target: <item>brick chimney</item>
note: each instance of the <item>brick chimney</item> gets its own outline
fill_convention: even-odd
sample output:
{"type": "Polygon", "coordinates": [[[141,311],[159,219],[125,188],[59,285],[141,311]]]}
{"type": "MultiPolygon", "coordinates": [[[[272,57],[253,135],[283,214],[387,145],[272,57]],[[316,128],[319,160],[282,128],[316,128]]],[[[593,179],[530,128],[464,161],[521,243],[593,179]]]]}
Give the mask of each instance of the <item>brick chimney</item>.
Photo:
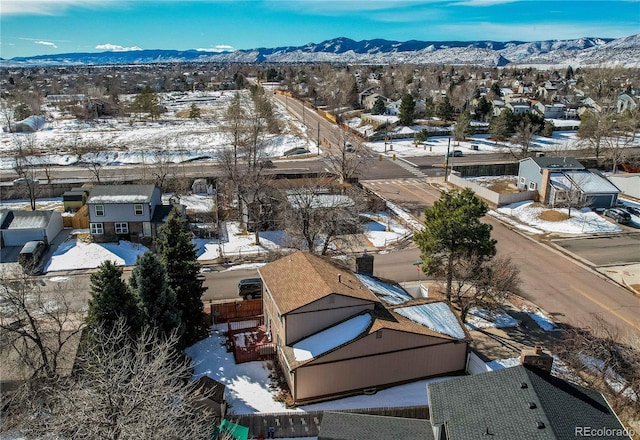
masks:
{"type": "Polygon", "coordinates": [[[537,190],[539,197],[539,202],[544,204],[548,204],[548,196],[549,198],[548,192],[550,181],[550,169],[542,169],[542,176],[540,186],[537,190]]]}
{"type": "Polygon", "coordinates": [[[536,346],[535,348],[522,350],[520,357],[520,364],[526,366],[532,367],[550,373],[552,369],[553,363],[553,357],[549,354],[543,351],[542,347],[536,346]]]}

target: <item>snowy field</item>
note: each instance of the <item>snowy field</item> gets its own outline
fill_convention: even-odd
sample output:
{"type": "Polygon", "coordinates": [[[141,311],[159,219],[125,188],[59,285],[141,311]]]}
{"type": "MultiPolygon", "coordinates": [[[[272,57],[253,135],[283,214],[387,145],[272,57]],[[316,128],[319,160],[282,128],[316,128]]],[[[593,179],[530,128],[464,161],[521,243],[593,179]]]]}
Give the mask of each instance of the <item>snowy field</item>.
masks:
{"type": "MultiPolygon", "coordinates": [[[[11,170],[15,162],[13,153],[20,143],[35,145],[39,151],[49,151],[29,160],[34,164],[75,165],[83,163],[97,163],[103,166],[129,164],[152,164],[159,161],[178,163],[199,160],[217,160],[222,150],[231,144],[223,128],[223,118],[229,103],[236,91],[189,93],[184,99],[176,100],[169,94],[159,94],[160,102],[168,108],[158,121],[142,121],[127,117],[98,119],[93,121],[80,121],[68,115],[63,115],[54,107],[43,107],[47,123],[44,129],[31,135],[0,133],[0,170],[11,170]],[[206,99],[197,103],[202,115],[198,120],[188,119],[190,98],[206,99]]],[[[419,125],[392,128],[392,134],[406,134],[407,138],[392,140],[386,147],[386,154],[404,157],[431,155],[445,157],[448,148],[460,150],[466,155],[471,154],[502,152],[521,148],[508,142],[498,144],[488,139],[488,135],[475,135],[465,141],[450,141],[449,136],[435,136],[416,146],[413,141],[414,134],[426,128],[427,121],[416,121],[419,125]]],[[[316,142],[300,121],[292,117],[276,100],[272,100],[274,112],[282,128],[282,133],[278,135],[267,135],[264,141],[264,153],[273,159],[280,158],[286,150],[296,147],[307,148],[314,152],[319,151],[316,142]]],[[[535,136],[530,150],[559,152],[581,148],[575,131],[556,131],[551,138],[535,136]]],[[[374,127],[358,118],[347,121],[350,127],[362,133],[371,134],[374,127]]],[[[364,143],[374,152],[385,154],[385,141],[364,143]]],[[[398,121],[396,116],[366,116],[381,123],[398,121]]],[[[557,127],[568,124],[576,125],[577,121],[553,120],[557,127]]],[[[134,96],[122,96],[122,100],[132,100],[134,96]]],[[[640,147],[640,135],[634,144],[640,147]]]]}

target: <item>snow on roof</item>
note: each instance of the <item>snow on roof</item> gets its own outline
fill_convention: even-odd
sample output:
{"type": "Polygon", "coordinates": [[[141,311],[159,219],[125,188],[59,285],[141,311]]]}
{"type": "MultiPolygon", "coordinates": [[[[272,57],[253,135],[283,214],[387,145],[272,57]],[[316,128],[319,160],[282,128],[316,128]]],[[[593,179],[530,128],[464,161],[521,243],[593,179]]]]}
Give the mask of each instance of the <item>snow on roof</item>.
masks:
{"type": "Polygon", "coordinates": [[[355,274],[363,284],[385,302],[391,305],[400,305],[413,299],[406,291],[399,286],[384,282],[378,279],[362,274],[355,274]]]}
{"type": "Polygon", "coordinates": [[[100,196],[91,196],[90,202],[94,204],[105,203],[144,203],[148,201],[148,197],[145,195],[102,195],[100,196]]]}
{"type": "Polygon", "coordinates": [[[564,173],[579,186],[586,193],[608,193],[612,192],[617,193],[619,192],[618,188],[605,178],[587,170],[582,171],[568,171],[564,173]]]}
{"type": "Polygon", "coordinates": [[[354,205],[354,201],[349,197],[345,195],[333,194],[318,194],[294,192],[296,193],[290,193],[287,198],[290,205],[295,209],[309,207],[313,209],[320,208],[345,207],[349,207],[354,205]]]}
{"type": "Polygon", "coordinates": [[[293,352],[296,361],[303,361],[311,359],[354,339],[367,329],[370,326],[372,319],[369,314],[362,314],[306,338],[293,345],[293,352]]]}
{"type": "Polygon", "coordinates": [[[446,303],[440,302],[433,303],[393,309],[395,312],[405,317],[434,331],[460,339],[464,339],[466,336],[457,318],[446,303]]]}

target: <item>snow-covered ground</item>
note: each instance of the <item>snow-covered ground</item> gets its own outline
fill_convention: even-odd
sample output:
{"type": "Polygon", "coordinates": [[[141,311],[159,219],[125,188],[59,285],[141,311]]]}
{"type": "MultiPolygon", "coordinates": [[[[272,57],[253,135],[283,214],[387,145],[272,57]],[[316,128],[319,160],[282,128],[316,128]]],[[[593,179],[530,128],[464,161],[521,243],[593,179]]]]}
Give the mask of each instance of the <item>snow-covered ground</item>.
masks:
{"type": "MultiPolygon", "coordinates": [[[[0,133],[0,170],[11,170],[15,162],[13,153],[21,142],[36,145],[38,150],[50,152],[30,159],[31,164],[51,163],[57,165],[73,165],[81,163],[98,163],[104,166],[124,164],[152,164],[159,161],[177,163],[197,160],[218,159],[222,149],[231,144],[223,129],[223,117],[235,91],[189,93],[185,99],[176,100],[169,94],[159,94],[160,102],[167,107],[167,112],[161,115],[160,120],[143,122],[127,117],[80,121],[68,115],[63,115],[54,107],[45,107],[44,112],[48,122],[44,129],[32,135],[0,133]],[[208,99],[196,102],[203,116],[194,121],[188,118],[190,98],[208,99]]],[[[482,153],[503,152],[520,147],[509,142],[497,143],[488,139],[488,135],[478,134],[464,141],[453,141],[447,136],[432,136],[424,143],[416,145],[413,140],[413,134],[428,128],[427,121],[415,121],[421,125],[394,127],[391,132],[397,134],[404,133],[409,138],[393,140],[385,146],[385,141],[369,142],[365,143],[374,153],[393,154],[402,157],[431,155],[445,157],[448,148],[461,150],[464,155],[482,153]]],[[[274,114],[282,122],[283,132],[278,135],[267,135],[264,142],[265,154],[272,158],[281,158],[286,150],[297,147],[318,151],[318,146],[308,130],[283,107],[273,99],[274,114]]],[[[556,152],[581,148],[575,131],[556,131],[551,138],[536,136],[531,145],[531,150],[556,152]]],[[[372,134],[374,126],[357,118],[347,121],[350,127],[362,133],[372,134]]],[[[397,117],[367,115],[368,119],[381,123],[397,121],[397,117]]],[[[576,121],[556,120],[557,127],[569,123],[575,126],[576,121]]],[[[122,100],[131,100],[134,96],[121,96],[122,100]]],[[[640,135],[634,144],[640,145],[640,135]]]]}
{"type": "Polygon", "coordinates": [[[437,378],[418,381],[379,391],[373,395],[361,395],[320,403],[306,405],[293,409],[287,409],[283,403],[275,401],[271,389],[270,369],[267,362],[258,361],[236,364],[232,353],[227,353],[224,346],[223,327],[213,327],[212,336],[186,349],[186,354],[192,358],[194,365],[194,380],[205,375],[225,384],[231,414],[247,414],[269,412],[336,410],[359,408],[402,407],[400,406],[428,405],[426,389],[427,383],[441,381],[448,378],[437,378]]]}

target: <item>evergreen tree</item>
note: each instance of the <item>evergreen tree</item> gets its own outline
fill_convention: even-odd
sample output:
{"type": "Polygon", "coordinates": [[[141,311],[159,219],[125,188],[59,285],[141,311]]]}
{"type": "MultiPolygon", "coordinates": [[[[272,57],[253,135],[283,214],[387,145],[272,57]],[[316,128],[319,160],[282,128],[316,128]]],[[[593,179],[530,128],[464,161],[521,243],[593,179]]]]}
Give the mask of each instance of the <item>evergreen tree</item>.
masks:
{"type": "Polygon", "coordinates": [[[406,126],[412,124],[414,119],[414,115],[416,103],[412,95],[410,94],[405,94],[402,98],[399,111],[399,123],[406,126]]]}
{"type": "Polygon", "coordinates": [[[444,121],[449,121],[453,120],[453,115],[454,111],[453,107],[450,102],[449,98],[446,95],[438,105],[436,111],[436,115],[444,121]]]}
{"type": "Polygon", "coordinates": [[[429,276],[444,277],[446,284],[446,299],[451,302],[452,285],[456,266],[462,260],[471,260],[478,264],[490,259],[496,254],[496,241],[491,238],[492,226],[481,222],[480,218],[484,216],[488,210],[486,203],[477,197],[471,189],[466,188],[461,191],[443,191],[439,200],[434,203],[433,207],[425,208],[425,228],[414,235],[414,240],[421,252],[422,265],[421,269],[429,276]]]}
{"type": "Polygon", "coordinates": [[[478,101],[475,111],[476,117],[482,121],[486,121],[489,115],[491,114],[493,107],[492,103],[482,96],[478,101]]]}
{"type": "Polygon", "coordinates": [[[386,110],[386,108],[384,100],[380,95],[376,100],[372,109],[372,114],[377,115],[381,115],[385,114],[386,110]]]}
{"type": "Polygon", "coordinates": [[[176,328],[181,333],[181,314],[177,304],[175,292],[169,287],[166,271],[157,255],[151,251],[147,251],[137,260],[130,277],[129,286],[137,301],[141,316],[142,324],[153,328],[157,328],[160,333],[167,335],[176,328]]]}
{"type": "Polygon", "coordinates": [[[208,332],[207,327],[204,323],[205,316],[201,298],[206,289],[203,285],[203,280],[200,274],[200,265],[197,259],[196,251],[185,222],[180,216],[177,210],[173,209],[169,215],[167,221],[160,227],[159,236],[155,243],[158,254],[162,263],[166,269],[169,287],[175,292],[178,307],[181,313],[184,332],[182,336],[183,346],[188,346],[207,336],[208,332]]]}
{"type": "Polygon", "coordinates": [[[149,85],[146,85],[140,93],[136,95],[132,104],[132,111],[140,113],[148,113],[154,120],[159,114],[159,103],[157,95],[153,91],[149,85]]]}
{"type": "Polygon", "coordinates": [[[192,103],[190,107],[189,114],[189,118],[192,119],[199,119],[201,116],[201,112],[200,108],[197,107],[195,103],[192,103]]]}
{"type": "Polygon", "coordinates": [[[119,319],[123,319],[126,325],[135,333],[139,327],[140,317],[135,298],[122,278],[122,270],[108,259],[99,266],[97,271],[90,276],[90,297],[86,321],[91,328],[102,327],[109,330],[115,326],[119,319]]]}
{"type": "Polygon", "coordinates": [[[555,127],[553,122],[551,121],[544,121],[544,126],[542,131],[542,135],[546,137],[552,137],[553,133],[555,127]]]}
{"type": "Polygon", "coordinates": [[[465,110],[460,116],[455,126],[453,131],[454,135],[454,139],[457,141],[463,140],[467,137],[473,134],[473,128],[471,125],[471,115],[469,110],[465,110]]]}
{"type": "Polygon", "coordinates": [[[489,131],[491,138],[497,142],[502,142],[506,140],[513,134],[515,129],[514,124],[513,115],[510,109],[505,109],[496,117],[492,118],[489,127],[489,131]]]}

